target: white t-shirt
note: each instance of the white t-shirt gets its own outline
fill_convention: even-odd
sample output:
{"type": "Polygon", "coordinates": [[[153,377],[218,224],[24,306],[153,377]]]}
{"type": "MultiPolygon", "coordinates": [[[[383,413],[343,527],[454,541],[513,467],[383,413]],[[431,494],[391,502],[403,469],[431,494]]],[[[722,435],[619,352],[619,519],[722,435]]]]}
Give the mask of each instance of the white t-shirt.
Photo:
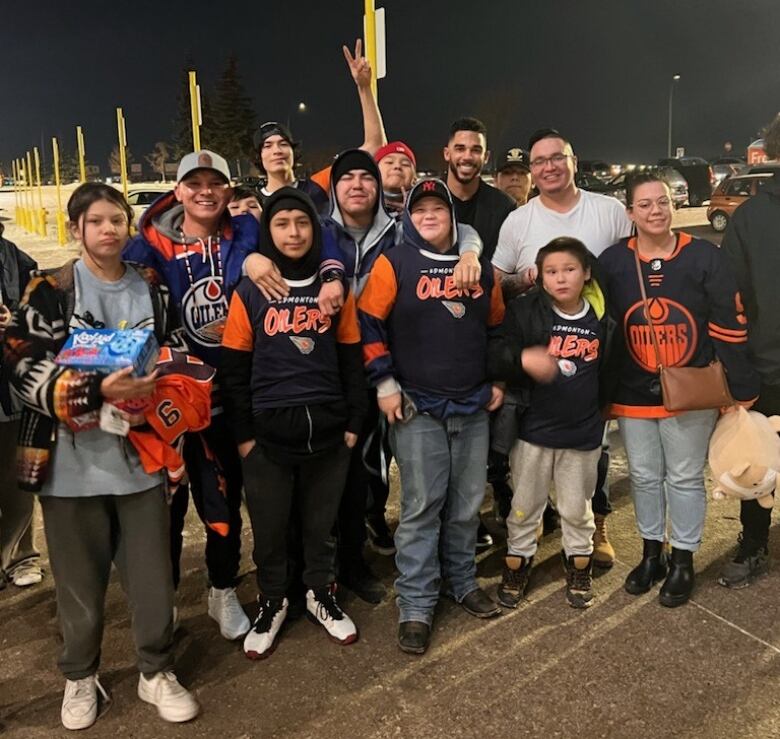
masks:
{"type": "Polygon", "coordinates": [[[533,266],[539,249],[554,239],[562,236],[578,238],[596,256],[631,232],[631,223],[626,214],[624,207],[617,199],[597,193],[579,190],[579,199],[576,205],[564,214],[545,207],[538,196],[508,215],[500,230],[497,247],[492,260],[494,266],[509,274],[520,273],[533,266]]]}

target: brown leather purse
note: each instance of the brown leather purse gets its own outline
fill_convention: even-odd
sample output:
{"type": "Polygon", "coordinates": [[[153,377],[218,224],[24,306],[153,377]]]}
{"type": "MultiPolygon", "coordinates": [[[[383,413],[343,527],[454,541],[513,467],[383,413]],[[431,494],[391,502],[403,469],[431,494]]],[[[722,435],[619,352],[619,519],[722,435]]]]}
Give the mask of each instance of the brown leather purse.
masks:
{"type": "Polygon", "coordinates": [[[661,386],[663,405],[667,411],[686,411],[712,409],[733,405],[734,401],[729,390],[723,365],[717,358],[705,367],[666,367],[661,362],[661,354],[650,311],[638,251],[638,246],[635,242],[634,253],[638,279],[644,307],[645,318],[650,328],[650,332],[657,363],[661,386]]]}

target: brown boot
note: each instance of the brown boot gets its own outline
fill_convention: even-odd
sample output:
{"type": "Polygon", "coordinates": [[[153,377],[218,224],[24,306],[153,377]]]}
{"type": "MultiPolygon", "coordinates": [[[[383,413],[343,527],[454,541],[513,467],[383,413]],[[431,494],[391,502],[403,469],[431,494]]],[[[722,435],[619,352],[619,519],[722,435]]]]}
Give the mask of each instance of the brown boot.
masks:
{"type": "Polygon", "coordinates": [[[603,569],[608,569],[613,566],[615,559],[615,551],[608,539],[607,535],[606,516],[599,514],[594,515],[596,529],[594,533],[593,540],[594,547],[593,554],[593,566],[603,569]]]}

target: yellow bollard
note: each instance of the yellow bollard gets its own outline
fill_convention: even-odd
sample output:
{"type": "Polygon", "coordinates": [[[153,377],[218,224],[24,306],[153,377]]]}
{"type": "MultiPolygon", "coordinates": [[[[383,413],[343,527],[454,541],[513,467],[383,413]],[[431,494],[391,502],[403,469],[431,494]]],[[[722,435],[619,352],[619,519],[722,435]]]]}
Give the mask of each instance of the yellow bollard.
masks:
{"type": "Polygon", "coordinates": [[[14,190],[15,207],[14,210],[14,220],[18,225],[19,219],[19,211],[18,188],[18,180],[16,166],[16,162],[14,159],[12,162],[12,174],[14,182],[13,188],[14,190]]]}
{"type": "Polygon", "coordinates": [[[26,218],[24,196],[24,191],[23,168],[20,159],[16,159],[16,170],[18,178],[19,200],[19,215],[17,219],[17,223],[21,228],[25,228],[26,218]]]}
{"type": "Polygon", "coordinates": [[[35,171],[36,183],[38,198],[38,232],[41,237],[47,237],[46,214],[43,204],[41,176],[40,157],[38,148],[34,147],[33,151],[34,153],[35,171]]]}
{"type": "Polygon", "coordinates": [[[18,167],[20,174],[20,201],[22,205],[22,215],[20,225],[24,230],[29,230],[29,217],[27,205],[27,172],[25,168],[24,159],[19,159],[18,167]]]}
{"type": "Polygon", "coordinates": [[[65,245],[67,241],[64,215],[62,207],[61,184],[59,150],[57,139],[53,136],[52,140],[53,158],[53,165],[56,190],[57,204],[56,217],[57,237],[59,245],[65,245]]]}
{"type": "Polygon", "coordinates": [[[28,150],[26,153],[26,179],[28,198],[28,219],[27,230],[32,233],[37,232],[37,225],[34,200],[33,186],[33,170],[31,154],[28,150]]]}

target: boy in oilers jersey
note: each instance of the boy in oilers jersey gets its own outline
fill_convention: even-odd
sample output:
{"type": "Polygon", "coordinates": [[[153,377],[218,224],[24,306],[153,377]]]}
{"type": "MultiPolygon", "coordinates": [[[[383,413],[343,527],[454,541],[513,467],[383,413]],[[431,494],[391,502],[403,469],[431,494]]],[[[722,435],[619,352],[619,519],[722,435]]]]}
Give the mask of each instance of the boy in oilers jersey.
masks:
{"type": "Polygon", "coordinates": [[[449,594],[469,613],[480,618],[495,616],[501,611],[476,582],[475,548],[479,508],[484,496],[489,433],[488,414],[502,403],[503,391],[487,379],[487,349],[490,331],[501,323],[504,310],[501,293],[485,260],[479,282],[471,288],[458,289],[453,273],[458,257],[461,226],[455,220],[452,200],[446,185],[440,180],[422,180],[412,189],[403,218],[403,238],[396,247],[378,256],[358,303],[364,346],[363,355],[371,384],[376,386],[379,407],[391,425],[391,442],[401,475],[401,508],[399,525],[395,535],[399,621],[398,644],[403,651],[421,655],[427,648],[442,577],[447,581],[449,594]]]}
{"type": "Polygon", "coordinates": [[[357,640],[357,630],[349,617],[340,609],[335,597],[335,541],[332,533],[350,461],[368,406],[362,367],[360,337],[353,294],[347,294],[343,309],[333,319],[318,308],[321,229],[312,199],[297,188],[283,187],[267,198],[261,220],[260,251],[275,263],[290,289],[287,297],[269,300],[248,277],[240,283],[233,296],[224,337],[221,373],[227,414],[235,435],[244,470],[246,495],[254,536],[260,611],[244,642],[244,651],[251,660],[269,656],[288,613],[291,589],[296,587],[288,558],[291,518],[300,521],[306,608],[311,618],[322,626],[332,640],[347,645],[357,640]]]}
{"type": "MultiPolygon", "coordinates": [[[[257,249],[258,223],[250,214],[232,218],[227,209],[232,193],[229,167],[224,158],[213,152],[203,150],[185,155],[179,164],[176,187],[150,206],[139,223],[139,234],[124,248],[123,259],[153,267],[170,292],[170,308],[178,312],[189,351],[217,369],[220,363],[221,343],[230,295],[242,277],[245,259],[257,249]]],[[[230,429],[224,421],[218,389],[212,401],[212,423],[204,432],[186,434],[183,453],[195,505],[204,523],[204,500],[220,492],[212,489],[217,479],[204,451],[204,442],[208,445],[224,475],[229,528],[226,537],[206,527],[206,560],[210,584],[208,614],[219,623],[222,635],[227,639],[237,639],[249,630],[250,624],[235,593],[236,577],[239,569],[241,521],[240,510],[242,481],[240,463],[230,429]]],[[[175,586],[179,582],[183,526],[188,504],[187,486],[181,486],[173,499],[171,509],[171,549],[175,586]]]]}
{"type": "Polygon", "coordinates": [[[505,382],[517,400],[519,416],[509,457],[513,492],[510,512],[507,518],[507,552],[497,598],[503,607],[516,608],[525,595],[537,546],[537,532],[554,482],[563,536],[563,558],[567,579],[566,598],[571,607],[586,608],[593,602],[592,582],[594,515],[591,499],[596,485],[604,424],[600,409],[600,393],[603,401],[607,343],[616,325],[606,312],[606,301],[600,283],[592,276],[593,258],[581,241],[561,236],[540,249],[536,258],[537,286],[506,303],[506,316],[497,340],[490,346],[489,371],[505,382]]]}

